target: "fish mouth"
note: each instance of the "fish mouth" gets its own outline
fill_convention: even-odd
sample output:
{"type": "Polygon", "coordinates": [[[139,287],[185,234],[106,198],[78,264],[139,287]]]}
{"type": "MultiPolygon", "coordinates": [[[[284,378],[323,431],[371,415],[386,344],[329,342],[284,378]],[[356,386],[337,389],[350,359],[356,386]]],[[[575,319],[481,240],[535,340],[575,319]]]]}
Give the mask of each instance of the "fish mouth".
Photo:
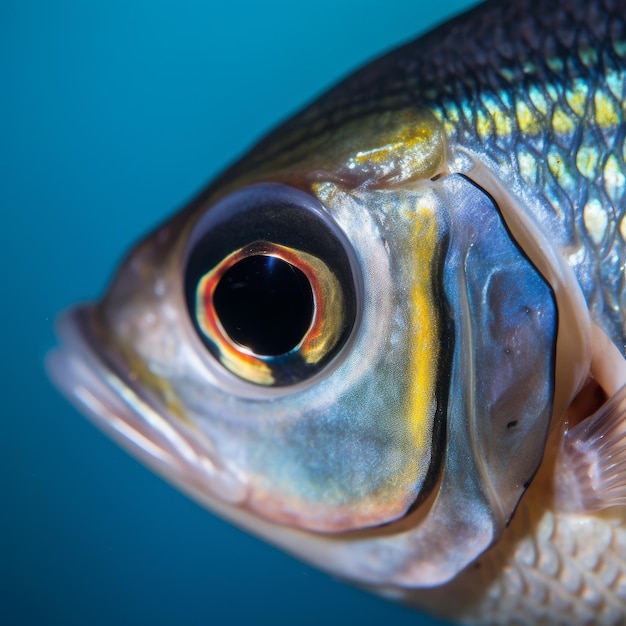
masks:
{"type": "Polygon", "coordinates": [[[45,365],[48,376],[62,393],[112,439],[153,470],[197,499],[204,500],[216,498],[227,504],[241,503],[245,498],[247,490],[243,482],[233,471],[218,460],[210,441],[197,429],[174,416],[154,397],[140,391],[140,386],[133,383],[134,374],[122,364],[102,342],[95,331],[96,305],[86,304],[71,309],[60,316],[56,324],[56,334],[60,344],[47,355],[45,365]]]}

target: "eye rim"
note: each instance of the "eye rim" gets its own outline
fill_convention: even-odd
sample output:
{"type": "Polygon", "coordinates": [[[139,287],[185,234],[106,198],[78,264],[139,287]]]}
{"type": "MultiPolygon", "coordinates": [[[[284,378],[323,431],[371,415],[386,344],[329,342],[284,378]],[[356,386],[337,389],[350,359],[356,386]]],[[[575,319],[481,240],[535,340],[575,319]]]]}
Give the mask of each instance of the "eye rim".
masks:
{"type": "Polygon", "coordinates": [[[338,281],[322,260],[271,242],[257,241],[232,253],[218,265],[207,272],[199,281],[196,290],[196,318],[198,325],[208,338],[217,338],[226,352],[219,351],[219,359],[223,365],[235,373],[243,367],[247,374],[240,377],[256,384],[276,384],[282,386],[290,383],[276,381],[267,365],[277,360],[296,366],[301,358],[307,364],[314,365],[323,360],[340,338],[342,328],[333,322],[341,316],[343,299],[338,281]],[[306,332],[295,346],[286,352],[276,355],[268,355],[256,352],[250,348],[235,341],[224,327],[214,305],[207,305],[207,301],[212,301],[220,281],[226,272],[240,261],[255,256],[267,256],[280,259],[300,270],[310,283],[313,299],[313,315],[306,332]],[[329,298],[328,293],[338,293],[340,298],[329,298]]]}
{"type": "MultiPolygon", "coordinates": [[[[335,220],[328,210],[312,193],[280,183],[263,182],[249,185],[220,197],[214,203],[199,209],[195,220],[189,225],[178,267],[183,307],[187,314],[184,318],[194,352],[206,368],[208,377],[219,390],[246,399],[273,399],[301,392],[331,376],[349,357],[362,329],[363,321],[364,281],[359,260],[354,248],[343,229],[335,220]],[[301,380],[280,385],[262,385],[246,380],[223,365],[204,341],[192,313],[187,286],[187,276],[191,257],[199,244],[217,226],[233,220],[258,204],[268,204],[269,200],[273,204],[294,207],[313,216],[326,227],[345,257],[345,270],[350,282],[353,298],[351,320],[345,325],[348,329],[340,340],[338,348],[321,364],[320,368],[301,380]],[[260,203],[258,197],[264,197],[264,202],[260,203]]],[[[306,248],[315,250],[315,246],[305,245],[311,242],[299,240],[306,248]]],[[[339,278],[339,285],[343,284],[339,278]]]]}

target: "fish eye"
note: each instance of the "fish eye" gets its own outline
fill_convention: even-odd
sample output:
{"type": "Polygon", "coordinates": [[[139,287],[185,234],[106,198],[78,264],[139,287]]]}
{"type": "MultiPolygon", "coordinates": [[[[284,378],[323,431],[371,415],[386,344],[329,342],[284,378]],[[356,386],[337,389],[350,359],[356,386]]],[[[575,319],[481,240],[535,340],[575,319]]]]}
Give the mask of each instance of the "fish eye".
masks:
{"type": "Polygon", "coordinates": [[[305,272],[277,255],[264,251],[241,259],[228,268],[223,274],[213,293],[213,305],[215,313],[226,333],[236,344],[249,349],[256,354],[273,357],[288,353],[302,341],[311,325],[315,310],[315,303],[310,281],[305,272]]]}
{"type": "Polygon", "coordinates": [[[361,283],[354,252],[344,233],[319,201],[307,193],[283,184],[256,184],[235,192],[218,201],[200,219],[190,234],[185,267],[185,294],[190,318],[201,341],[216,362],[239,378],[254,384],[269,387],[286,387],[308,380],[337,364],[357,326],[361,283]]]}

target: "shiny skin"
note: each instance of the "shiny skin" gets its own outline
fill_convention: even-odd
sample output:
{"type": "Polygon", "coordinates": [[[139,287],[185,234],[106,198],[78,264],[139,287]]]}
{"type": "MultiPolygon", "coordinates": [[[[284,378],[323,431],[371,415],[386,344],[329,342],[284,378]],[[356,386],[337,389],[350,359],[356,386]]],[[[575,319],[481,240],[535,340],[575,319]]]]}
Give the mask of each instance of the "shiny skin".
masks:
{"type": "MultiPolygon", "coordinates": [[[[461,79],[464,88],[469,94],[467,101],[460,100],[460,109],[446,101],[446,95],[430,93],[428,71],[420,78],[394,82],[390,91],[386,88],[402,63],[395,64],[394,55],[367,70],[360,77],[365,85],[363,90],[358,77],[347,83],[348,100],[340,101],[344,106],[337,111],[347,112],[345,118],[340,114],[334,115],[334,99],[341,90],[332,94],[316,108],[324,113],[316,122],[315,106],[294,122],[296,128],[306,120],[304,127],[313,128],[317,135],[309,140],[296,129],[292,134],[293,125],[267,141],[246,161],[214,187],[205,198],[246,182],[271,178],[299,181],[319,172],[308,156],[313,150],[324,153],[330,136],[331,152],[338,153],[332,137],[335,130],[333,124],[338,123],[348,127],[352,124],[363,124],[363,129],[371,128],[376,114],[371,115],[372,91],[391,109],[399,102],[404,110],[411,104],[406,101],[406,94],[422,93],[414,104],[419,111],[426,109],[443,125],[449,148],[447,163],[462,171],[462,164],[455,163],[455,159],[464,152],[486,163],[496,172],[503,183],[514,189],[522,181],[526,185],[519,195],[526,210],[549,231],[556,233],[556,245],[564,252],[569,244],[565,237],[573,231],[578,238],[581,233],[569,222],[566,208],[553,204],[549,184],[533,188],[526,193],[529,180],[539,181],[547,170],[557,180],[559,191],[579,191],[581,187],[572,182],[572,170],[562,166],[568,154],[559,152],[558,144],[567,140],[568,136],[582,135],[581,143],[576,152],[576,167],[579,174],[587,174],[595,181],[589,185],[583,184],[589,199],[582,213],[584,231],[592,242],[600,246],[611,223],[615,232],[615,223],[603,214],[609,199],[619,205],[623,184],[623,155],[616,154],[613,143],[608,148],[610,154],[597,156],[594,151],[598,146],[584,145],[584,136],[587,128],[598,130],[612,138],[618,135],[622,124],[621,111],[609,97],[619,86],[621,80],[616,81],[607,61],[604,65],[607,91],[602,91],[603,84],[594,94],[591,107],[585,105],[589,100],[579,94],[586,77],[585,69],[591,67],[591,74],[597,76],[598,69],[594,64],[594,56],[585,40],[578,54],[582,68],[561,58],[550,46],[555,42],[549,34],[534,47],[532,41],[527,41],[528,49],[535,53],[535,58],[517,57],[510,67],[500,67],[500,82],[509,81],[508,91],[483,82],[485,77],[472,81],[472,76],[464,73],[461,79]],[[532,80],[541,73],[537,68],[567,69],[565,84],[544,81],[545,90],[552,103],[540,92],[533,91],[534,85],[525,85],[532,101],[533,109],[519,98],[512,105],[507,98],[512,86],[521,84],[515,72],[519,60],[523,61],[523,74],[532,80]],[[510,140],[521,134],[515,132],[514,122],[537,142],[531,147],[544,157],[533,160],[534,155],[527,145],[511,150],[510,140]],[[602,163],[602,174],[604,195],[599,199],[597,195],[598,163],[602,163]],[[544,66],[537,64],[537,50],[544,53],[544,66]],[[516,160],[512,163],[501,157],[503,153],[516,155],[516,160]],[[571,112],[565,111],[559,98],[566,100],[571,112]],[[552,219],[548,207],[559,213],[558,219],[552,219]],[[292,157],[289,165],[283,165],[284,155],[292,157]],[[540,168],[537,161],[548,164],[548,170],[540,168]],[[270,157],[277,149],[280,155],[276,160],[270,157]],[[397,93],[392,92],[400,82],[401,87],[397,93]],[[268,142],[275,144],[267,151],[268,142]]],[[[523,16],[549,15],[549,11],[541,11],[539,6],[523,6],[519,15],[514,12],[520,5],[509,5],[501,14],[497,6],[492,4],[474,12],[463,25],[470,30],[478,25],[488,27],[491,21],[504,29],[504,36],[488,49],[506,56],[506,42],[539,32],[538,24],[524,22],[523,16]]],[[[571,265],[581,284],[596,323],[604,328],[618,342],[622,339],[615,327],[622,320],[605,301],[596,299],[588,284],[596,285],[586,255],[587,248],[583,245],[578,259],[575,248],[571,265]]],[[[620,37],[624,34],[611,27],[608,40],[614,56],[621,59],[620,37]]],[[[571,15],[570,29],[577,24],[588,24],[590,17],[577,12],[576,7],[571,15]]],[[[371,173],[358,162],[356,181],[372,183],[371,173]]],[[[395,183],[411,180],[410,166],[408,178],[405,171],[393,172],[388,181],[395,183]]],[[[376,162],[374,182],[382,187],[385,180],[384,167],[376,162]]],[[[455,76],[444,73],[437,76],[437,81],[454,88],[455,76]]],[[[440,51],[435,44],[432,49],[421,50],[436,53],[435,58],[446,60],[445,46],[440,51]]],[[[435,173],[435,178],[447,172],[429,171],[429,163],[434,163],[426,158],[424,172],[435,173]]],[[[399,141],[408,148],[409,164],[420,162],[420,157],[411,161],[410,143],[399,141]]],[[[342,182],[351,182],[350,176],[339,171],[338,176],[342,182]]],[[[474,61],[474,67],[485,70],[469,53],[463,57],[474,61]]],[[[610,256],[603,253],[595,267],[603,265],[603,261],[610,256]]],[[[619,249],[613,255],[619,264],[620,253],[619,249]]],[[[611,615],[602,614],[602,619],[612,619],[611,615]]],[[[491,43],[487,35],[481,43],[491,43]]],[[[614,207],[616,215],[621,216],[620,209],[614,207]]],[[[433,41],[427,38],[422,41],[422,45],[433,41]]],[[[614,15],[609,12],[607,24],[614,15]]],[[[619,59],[616,72],[620,76],[619,59]]],[[[362,150],[350,158],[357,158],[362,150]]],[[[500,594],[502,601],[508,594],[500,594]]],[[[500,32],[494,28],[490,32],[500,32]]]]}
{"type": "MultiPolygon", "coordinates": [[[[220,179],[203,197],[253,181],[266,179],[307,180],[316,171],[321,179],[328,170],[338,172],[339,181],[355,182],[342,154],[370,153],[377,137],[379,113],[402,121],[406,111],[429,111],[442,126],[450,162],[463,153],[488,164],[507,188],[516,190],[526,211],[551,237],[554,246],[566,255],[580,284],[594,321],[621,347],[624,343],[622,263],[625,257],[622,218],[625,209],[624,114],[625,3],[615,2],[576,2],[563,6],[551,2],[488,3],[363,69],[264,140],[220,179]],[[354,148],[354,137],[374,138],[372,146],[354,148]]],[[[623,517],[619,509],[586,518],[549,509],[554,463],[550,443],[543,468],[501,543],[479,561],[483,576],[472,570],[435,594],[417,592],[412,595],[438,612],[444,605],[449,615],[471,623],[543,623],[580,622],[619,623],[624,602],[623,517]],[[608,545],[607,563],[587,558],[587,551],[604,554],[608,545]],[[580,571],[575,583],[567,581],[571,571],[580,571]],[[614,573],[609,577],[599,574],[607,567],[614,573]],[[588,589],[600,589],[598,600],[588,589]],[[450,595],[459,601],[447,603],[450,595]]],[[[357,167],[356,183],[386,180],[403,183],[423,167],[424,176],[438,173],[438,157],[425,159],[426,166],[408,167],[409,174],[384,171],[384,154],[375,176],[369,167],[357,167]]],[[[409,154],[402,141],[407,124],[390,122],[379,143],[400,145],[400,151],[409,154]]],[[[430,124],[432,137],[438,125],[430,124]]]]}

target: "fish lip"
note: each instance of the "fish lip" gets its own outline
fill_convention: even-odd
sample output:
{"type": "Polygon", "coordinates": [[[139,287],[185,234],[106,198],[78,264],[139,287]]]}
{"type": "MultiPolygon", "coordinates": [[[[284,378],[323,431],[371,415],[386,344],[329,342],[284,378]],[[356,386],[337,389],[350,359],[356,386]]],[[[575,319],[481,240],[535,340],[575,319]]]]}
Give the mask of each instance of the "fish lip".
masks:
{"type": "Polygon", "coordinates": [[[65,396],[97,422],[104,418],[102,414],[131,419],[133,415],[128,406],[106,381],[104,373],[112,369],[110,365],[106,364],[94,345],[91,320],[94,308],[93,304],[84,304],[75,307],[61,314],[55,323],[55,332],[59,345],[46,355],[45,364],[46,372],[53,383],[65,396]]]}
{"type": "Polygon", "coordinates": [[[210,442],[206,437],[171,414],[156,398],[148,396],[134,380],[132,373],[123,368],[120,360],[111,353],[95,333],[97,305],[89,303],[77,306],[61,314],[54,325],[59,344],[45,357],[45,369],[50,379],[61,392],[99,428],[130,453],[166,479],[194,497],[201,500],[216,498],[227,504],[241,503],[247,497],[247,489],[242,479],[230,468],[219,462],[210,442]]]}

